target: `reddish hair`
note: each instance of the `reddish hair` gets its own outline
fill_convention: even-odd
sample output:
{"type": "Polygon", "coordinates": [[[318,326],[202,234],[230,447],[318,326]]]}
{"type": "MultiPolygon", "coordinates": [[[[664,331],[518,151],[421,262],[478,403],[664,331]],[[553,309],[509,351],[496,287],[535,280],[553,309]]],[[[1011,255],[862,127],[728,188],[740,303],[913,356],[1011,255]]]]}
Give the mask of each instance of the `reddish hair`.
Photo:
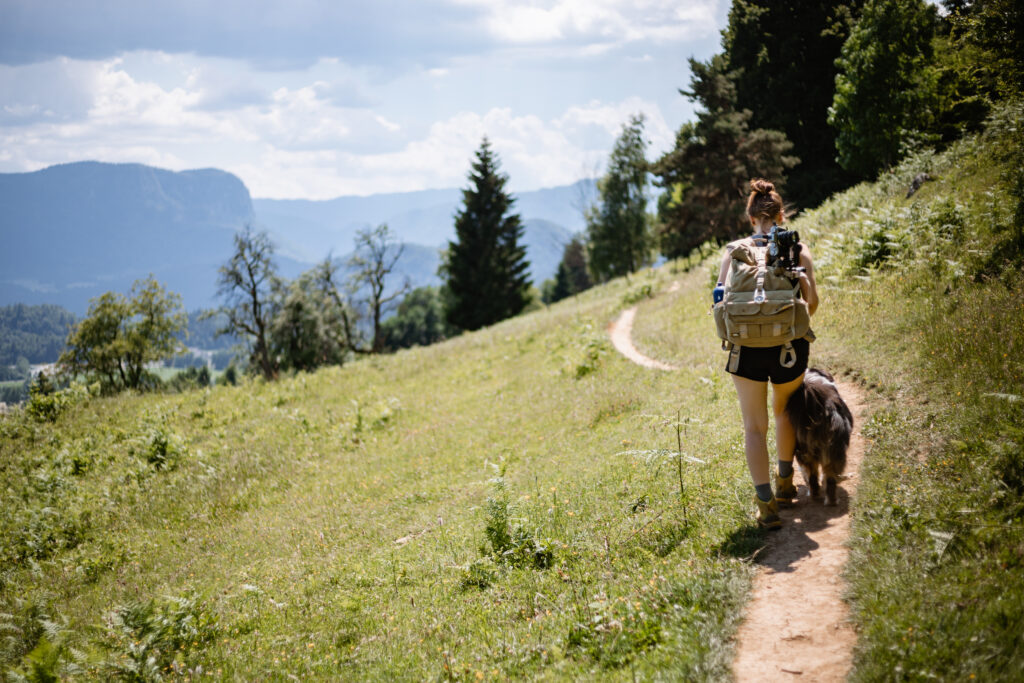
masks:
{"type": "Polygon", "coordinates": [[[774,219],[782,214],[783,208],[783,202],[781,197],[775,190],[774,183],[762,178],[755,178],[750,181],[751,192],[747,202],[747,212],[750,217],[756,219],[763,218],[774,219]]]}

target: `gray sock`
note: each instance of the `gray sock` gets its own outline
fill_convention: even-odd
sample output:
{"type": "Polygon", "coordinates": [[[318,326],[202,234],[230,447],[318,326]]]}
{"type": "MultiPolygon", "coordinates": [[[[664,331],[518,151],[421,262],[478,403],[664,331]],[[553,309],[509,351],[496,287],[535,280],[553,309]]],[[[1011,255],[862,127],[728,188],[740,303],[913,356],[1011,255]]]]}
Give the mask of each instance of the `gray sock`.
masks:
{"type": "Polygon", "coordinates": [[[766,484],[755,485],[755,488],[757,496],[762,502],[767,502],[771,500],[773,496],[770,483],[764,483],[766,484]]]}
{"type": "Polygon", "coordinates": [[[792,461],[788,461],[778,460],[778,472],[780,477],[785,478],[792,476],[794,471],[793,463],[792,461]]]}

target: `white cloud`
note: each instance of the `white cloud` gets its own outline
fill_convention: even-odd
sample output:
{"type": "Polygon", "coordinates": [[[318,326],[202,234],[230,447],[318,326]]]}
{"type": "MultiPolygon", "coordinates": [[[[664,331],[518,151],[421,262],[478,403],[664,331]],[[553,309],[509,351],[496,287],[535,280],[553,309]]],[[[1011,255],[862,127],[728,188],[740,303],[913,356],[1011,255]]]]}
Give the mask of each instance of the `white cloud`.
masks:
{"type": "Polygon", "coordinates": [[[462,4],[478,7],[484,14],[483,25],[493,37],[503,42],[514,44],[539,44],[569,40],[592,44],[619,44],[642,41],[664,42],[681,40],[715,31],[718,0],[541,0],[526,4],[515,0],[455,0],[462,4]]]}
{"type": "Polygon", "coordinates": [[[646,130],[652,143],[648,157],[654,158],[665,151],[674,138],[656,104],[632,99],[607,105],[599,102],[571,108],[558,118],[546,120],[530,114],[516,115],[510,108],[494,108],[484,113],[462,112],[432,125],[424,136],[393,152],[356,154],[348,152],[321,155],[267,151],[257,164],[230,168],[245,180],[255,196],[329,198],[345,194],[363,194],[464,186],[474,153],[485,135],[489,138],[514,191],[568,184],[603,167],[615,137],[632,114],[643,112],[647,119],[646,130]]]}
{"type": "MultiPolygon", "coordinates": [[[[423,65],[409,71],[406,79],[390,82],[379,73],[357,69],[327,58],[306,70],[286,72],[259,72],[236,60],[217,60],[147,51],[101,61],[60,60],[21,67],[0,67],[0,83],[13,86],[0,92],[0,171],[31,171],[57,163],[89,159],[150,164],[174,170],[215,166],[238,174],[256,197],[328,198],[340,195],[464,186],[473,155],[484,135],[488,135],[517,191],[570,183],[602,167],[621,127],[634,114],[644,112],[652,159],[671,147],[675,134],[663,115],[671,107],[655,97],[615,94],[614,88],[600,94],[584,86],[574,94],[541,81],[544,71],[498,67],[503,77],[501,88],[487,88],[481,79],[494,64],[468,70],[456,66],[442,74],[423,65]],[[53,79],[62,96],[35,84],[53,79]]],[[[587,79],[576,74],[572,82],[586,85],[587,79]]],[[[602,12],[615,4],[602,0],[602,12]]],[[[580,25],[597,20],[574,18],[580,25]]],[[[670,84],[664,90],[677,99],[670,84]]]]}

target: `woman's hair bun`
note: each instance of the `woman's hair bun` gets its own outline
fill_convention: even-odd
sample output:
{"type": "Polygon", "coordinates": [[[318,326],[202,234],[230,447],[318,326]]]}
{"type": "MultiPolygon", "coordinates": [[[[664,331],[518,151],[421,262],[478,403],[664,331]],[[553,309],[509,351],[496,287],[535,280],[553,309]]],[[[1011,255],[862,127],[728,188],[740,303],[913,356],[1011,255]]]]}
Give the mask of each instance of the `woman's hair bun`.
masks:
{"type": "Polygon", "coordinates": [[[758,178],[750,181],[751,190],[755,193],[761,195],[769,195],[776,190],[773,183],[763,178],[758,178]]]}

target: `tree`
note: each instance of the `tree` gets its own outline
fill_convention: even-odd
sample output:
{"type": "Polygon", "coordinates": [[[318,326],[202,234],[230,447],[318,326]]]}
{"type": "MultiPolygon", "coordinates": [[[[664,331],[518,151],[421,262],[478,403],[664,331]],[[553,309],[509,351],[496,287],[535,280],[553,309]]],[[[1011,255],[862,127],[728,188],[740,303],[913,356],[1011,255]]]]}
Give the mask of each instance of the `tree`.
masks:
{"type": "Polygon", "coordinates": [[[355,315],[346,297],[341,296],[336,280],[337,265],[329,255],[326,259],[288,284],[279,281],[274,289],[275,313],[269,328],[269,342],[274,362],[282,369],[310,371],[323,365],[341,365],[350,351],[359,351],[355,315]]]}
{"type": "Polygon", "coordinates": [[[217,310],[226,316],[226,323],[219,333],[227,333],[246,338],[250,346],[250,366],[257,368],[267,380],[277,376],[277,365],[271,355],[268,336],[269,328],[275,313],[272,294],[275,287],[280,287],[272,260],[273,248],[266,233],[253,233],[250,227],[234,236],[235,252],[227,263],[219,269],[218,292],[225,304],[217,310]]]}
{"type": "Polygon", "coordinates": [[[587,230],[589,265],[595,281],[603,281],[636,271],[648,262],[650,242],[647,212],[647,194],[648,164],[645,156],[647,143],[644,137],[644,116],[633,115],[628,123],[624,125],[611,153],[607,172],[599,182],[600,202],[587,213],[587,230]]]}
{"type": "Polygon", "coordinates": [[[843,46],[837,64],[839,71],[828,121],[836,130],[836,148],[840,165],[863,179],[868,179],[898,161],[905,147],[921,140],[920,132],[928,130],[927,90],[922,87],[922,77],[926,74],[932,58],[932,41],[936,21],[934,8],[922,0],[868,0],[860,17],[843,46]]]}
{"type": "Polygon", "coordinates": [[[455,216],[456,240],[450,243],[440,272],[445,281],[445,306],[447,322],[459,329],[474,330],[518,314],[530,301],[530,282],[523,238],[524,230],[519,214],[511,213],[514,200],[504,189],[508,178],[500,172],[499,161],[492,151],[488,140],[484,137],[469,175],[471,186],[463,191],[463,207],[455,216]]]}
{"type": "Polygon", "coordinates": [[[73,328],[66,341],[66,350],[61,354],[59,362],[65,374],[74,375],[82,373],[94,381],[99,380],[106,391],[112,392],[127,385],[127,378],[120,362],[121,325],[128,316],[129,307],[123,295],[115,292],[107,292],[91,300],[86,316],[73,328]]]}
{"type": "Polygon", "coordinates": [[[687,122],[679,130],[674,148],[657,161],[653,168],[658,184],[666,190],[659,199],[660,232],[658,237],[661,253],[671,259],[685,256],[708,240],[727,240],[736,238],[749,229],[744,206],[750,179],[754,177],[768,177],[780,188],[785,182],[784,172],[799,160],[787,154],[792,146],[781,131],[750,128],[751,111],[737,109],[734,84],[727,74],[724,55],[716,55],[707,63],[691,59],[691,91],[679,91],[699,106],[696,122],[687,122]]]}
{"type": "Polygon", "coordinates": [[[788,172],[788,196],[805,208],[813,207],[834,192],[851,184],[853,179],[835,160],[835,130],[827,125],[828,111],[832,104],[837,70],[835,62],[846,39],[864,4],[864,0],[837,2],[826,0],[733,0],[723,38],[725,69],[736,88],[736,111],[751,111],[748,127],[782,131],[793,145],[792,152],[801,161],[788,172]]]}
{"type": "Polygon", "coordinates": [[[446,323],[444,307],[437,287],[421,287],[412,290],[403,298],[397,309],[396,314],[383,322],[382,327],[385,349],[393,350],[420,345],[425,346],[444,340],[453,332],[446,323]]]}
{"type": "Polygon", "coordinates": [[[1024,43],[1024,5],[1018,0],[943,0],[952,30],[951,38],[960,50],[969,52],[968,59],[973,76],[982,91],[994,98],[1013,97],[1024,91],[1024,54],[1021,47],[1024,43]]]}
{"type": "Polygon", "coordinates": [[[355,270],[350,277],[355,289],[365,291],[363,301],[369,313],[372,327],[371,353],[379,353],[383,350],[385,341],[381,326],[383,316],[410,290],[408,279],[398,288],[386,294],[386,279],[393,271],[404,250],[404,245],[396,241],[394,235],[384,223],[371,230],[360,230],[357,234],[355,251],[349,262],[349,266],[355,270]]]}
{"type": "Polygon", "coordinates": [[[554,280],[545,283],[550,283],[550,287],[545,289],[543,300],[547,303],[553,303],[588,289],[593,285],[589,275],[586,259],[585,245],[579,236],[574,236],[565,247],[554,280]]]}
{"type": "Polygon", "coordinates": [[[59,360],[65,374],[73,375],[84,374],[92,380],[98,380],[107,392],[127,388],[141,388],[145,385],[147,364],[174,356],[185,349],[177,336],[186,328],[187,320],[179,295],[167,292],[153,277],[133,283],[129,299],[112,291],[92,300],[87,315],[71,332],[66,343],[67,348],[59,360]]]}

